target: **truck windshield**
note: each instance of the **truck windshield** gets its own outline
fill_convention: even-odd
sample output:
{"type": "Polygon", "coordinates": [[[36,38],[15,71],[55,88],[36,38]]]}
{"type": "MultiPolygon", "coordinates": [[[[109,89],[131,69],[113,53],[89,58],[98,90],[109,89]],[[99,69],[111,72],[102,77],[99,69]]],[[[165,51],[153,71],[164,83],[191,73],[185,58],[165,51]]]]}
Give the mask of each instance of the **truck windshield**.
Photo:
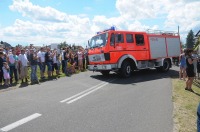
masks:
{"type": "Polygon", "coordinates": [[[107,42],[108,34],[109,33],[102,33],[104,34],[100,34],[91,38],[89,41],[89,43],[88,43],[90,48],[101,47],[105,46],[107,42]]]}

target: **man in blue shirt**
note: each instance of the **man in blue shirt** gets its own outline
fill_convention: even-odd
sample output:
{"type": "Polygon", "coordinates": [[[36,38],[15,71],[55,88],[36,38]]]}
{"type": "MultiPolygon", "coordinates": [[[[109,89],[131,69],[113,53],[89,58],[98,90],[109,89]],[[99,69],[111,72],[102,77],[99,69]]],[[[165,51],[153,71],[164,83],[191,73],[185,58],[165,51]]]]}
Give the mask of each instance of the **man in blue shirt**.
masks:
{"type": "Polygon", "coordinates": [[[34,52],[34,49],[30,49],[30,59],[31,73],[31,81],[32,85],[34,83],[39,83],[37,75],[37,58],[38,60],[37,54],[38,53],[34,52]]]}
{"type": "Polygon", "coordinates": [[[10,78],[11,76],[10,82],[12,85],[13,81],[13,73],[15,78],[15,83],[19,82],[18,81],[17,65],[18,61],[18,55],[17,57],[15,49],[13,49],[11,54],[8,55],[8,61],[10,69],[10,78]]]}

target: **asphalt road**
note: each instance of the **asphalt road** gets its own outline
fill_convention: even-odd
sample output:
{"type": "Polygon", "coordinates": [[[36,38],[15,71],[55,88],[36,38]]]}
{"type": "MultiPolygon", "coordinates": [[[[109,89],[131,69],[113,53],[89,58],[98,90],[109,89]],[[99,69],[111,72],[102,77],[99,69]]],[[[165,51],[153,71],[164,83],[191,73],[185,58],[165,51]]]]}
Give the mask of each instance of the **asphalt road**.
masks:
{"type": "Polygon", "coordinates": [[[6,91],[0,93],[0,131],[23,132],[171,132],[173,129],[172,110],[173,112],[172,97],[172,85],[170,76],[177,74],[176,70],[171,69],[168,73],[159,73],[155,70],[135,72],[131,78],[125,79],[119,77],[115,74],[112,74],[108,77],[103,77],[100,73],[84,72],[68,77],[61,78],[55,81],[51,81],[45,82],[39,85],[32,85],[27,87],[6,91]]]}

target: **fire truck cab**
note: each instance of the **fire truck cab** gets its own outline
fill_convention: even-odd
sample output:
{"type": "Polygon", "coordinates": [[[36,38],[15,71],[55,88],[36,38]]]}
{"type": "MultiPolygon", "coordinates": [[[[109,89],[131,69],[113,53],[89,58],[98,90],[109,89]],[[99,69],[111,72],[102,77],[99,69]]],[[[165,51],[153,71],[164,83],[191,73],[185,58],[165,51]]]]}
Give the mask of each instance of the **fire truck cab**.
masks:
{"type": "Polygon", "coordinates": [[[148,32],[144,32],[122,31],[118,31],[112,26],[110,29],[99,32],[93,37],[88,41],[89,48],[88,53],[89,62],[88,69],[92,71],[96,71],[100,72],[104,75],[108,75],[110,71],[114,71],[118,73],[124,77],[129,77],[133,71],[143,69],[155,68],[160,71],[167,72],[172,65],[172,58],[180,55],[181,50],[180,37],[177,33],[171,32],[154,31],[148,30],[148,32]]]}

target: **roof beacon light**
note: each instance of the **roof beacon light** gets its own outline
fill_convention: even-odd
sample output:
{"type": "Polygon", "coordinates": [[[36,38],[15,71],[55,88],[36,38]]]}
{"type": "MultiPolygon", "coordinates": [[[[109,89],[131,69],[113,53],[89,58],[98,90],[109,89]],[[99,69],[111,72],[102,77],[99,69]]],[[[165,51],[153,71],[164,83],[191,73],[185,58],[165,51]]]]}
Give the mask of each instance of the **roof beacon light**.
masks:
{"type": "Polygon", "coordinates": [[[104,30],[104,32],[107,31],[111,30],[115,31],[115,27],[113,26],[111,26],[111,28],[104,30]]]}
{"type": "Polygon", "coordinates": [[[97,34],[101,34],[100,33],[112,30],[115,31],[115,26],[111,26],[111,28],[104,30],[101,32],[102,31],[98,32],[97,33],[97,34]]]}

